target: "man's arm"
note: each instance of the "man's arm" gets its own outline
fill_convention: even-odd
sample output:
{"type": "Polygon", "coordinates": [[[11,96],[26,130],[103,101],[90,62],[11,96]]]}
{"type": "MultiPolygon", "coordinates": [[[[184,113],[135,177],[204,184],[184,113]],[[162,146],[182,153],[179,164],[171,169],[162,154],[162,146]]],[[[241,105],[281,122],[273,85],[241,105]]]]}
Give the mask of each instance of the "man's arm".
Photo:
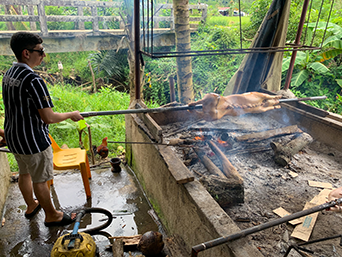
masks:
{"type": "Polygon", "coordinates": [[[68,112],[64,113],[57,113],[52,110],[52,108],[45,108],[41,109],[38,109],[38,111],[40,115],[42,120],[47,124],[57,123],[65,120],[70,119],[75,122],[80,120],[84,118],[83,117],[82,114],[81,116],[79,111],[68,112]]]}

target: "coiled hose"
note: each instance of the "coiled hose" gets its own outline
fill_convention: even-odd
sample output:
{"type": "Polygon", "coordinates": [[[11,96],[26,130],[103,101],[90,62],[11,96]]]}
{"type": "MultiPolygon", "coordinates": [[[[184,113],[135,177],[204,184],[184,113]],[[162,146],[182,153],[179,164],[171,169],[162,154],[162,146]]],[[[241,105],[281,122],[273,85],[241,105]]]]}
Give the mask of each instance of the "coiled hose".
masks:
{"type": "MultiPolygon", "coordinates": [[[[111,223],[113,219],[112,213],[105,209],[101,208],[94,207],[92,208],[87,208],[81,211],[77,214],[75,224],[73,230],[73,232],[69,235],[74,236],[72,235],[77,235],[81,220],[84,215],[88,213],[100,213],[105,214],[108,218],[107,222],[97,227],[82,231],[84,233],[86,233],[92,235],[96,234],[103,229],[109,226],[111,223]]],[[[68,248],[70,249],[74,247],[75,241],[74,239],[69,241],[68,248]]]]}

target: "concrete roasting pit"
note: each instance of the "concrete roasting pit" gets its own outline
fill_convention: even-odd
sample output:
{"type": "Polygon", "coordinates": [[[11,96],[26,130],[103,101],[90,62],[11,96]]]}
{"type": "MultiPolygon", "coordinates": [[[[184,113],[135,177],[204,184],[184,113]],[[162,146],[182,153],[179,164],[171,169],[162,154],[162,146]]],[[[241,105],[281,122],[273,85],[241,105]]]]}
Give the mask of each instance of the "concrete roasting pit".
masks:
{"type": "MultiPolygon", "coordinates": [[[[342,186],[341,117],[309,106],[303,103],[283,104],[281,109],[259,114],[246,114],[238,117],[226,116],[220,120],[209,122],[201,119],[193,113],[182,111],[167,113],[132,115],[126,115],[127,141],[161,142],[168,143],[174,139],[183,140],[189,145],[169,146],[152,144],[140,145],[129,145],[127,158],[137,175],[169,233],[179,240],[186,250],[183,256],[189,256],[192,246],[280,218],[273,210],[281,207],[289,213],[301,212],[308,201],[318,205],[324,203],[331,187],[336,188],[342,186]],[[243,203],[233,203],[229,205],[220,206],[216,197],[205,189],[203,178],[212,176],[194,152],[193,146],[199,146],[218,168],[222,169],[221,163],[205,141],[212,140],[216,142],[243,179],[243,203]],[[285,144],[296,138],[295,134],[277,136],[254,142],[237,142],[236,138],[243,135],[286,127],[296,125],[303,131],[312,136],[313,141],[293,156],[287,166],[281,166],[274,161],[274,152],[270,146],[270,142],[285,144]],[[326,183],[322,185],[311,185],[310,181],[326,183]]],[[[241,239],[200,252],[197,256],[283,256],[290,244],[299,244],[307,241],[291,236],[296,226],[287,222],[247,236],[241,239]]],[[[342,214],[324,210],[317,213],[317,219],[308,240],[325,238],[341,234],[342,214]]],[[[308,245],[304,248],[311,250],[311,256],[342,256],[342,249],[339,238],[334,239],[308,245]]],[[[293,249],[288,256],[302,256],[293,249]]]]}

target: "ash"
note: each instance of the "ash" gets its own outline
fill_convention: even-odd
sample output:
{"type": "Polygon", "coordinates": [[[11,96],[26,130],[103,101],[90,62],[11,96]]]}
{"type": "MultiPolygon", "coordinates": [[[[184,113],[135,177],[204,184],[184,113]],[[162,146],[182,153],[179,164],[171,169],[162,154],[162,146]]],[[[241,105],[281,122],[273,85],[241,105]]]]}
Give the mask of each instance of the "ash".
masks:
{"type": "MultiPolygon", "coordinates": [[[[285,144],[292,139],[294,135],[289,135],[271,138],[252,143],[244,143],[234,141],[237,136],[289,126],[280,123],[268,116],[268,112],[260,114],[248,114],[236,117],[226,116],[219,120],[210,122],[204,120],[174,123],[162,126],[165,143],[174,138],[193,139],[199,136],[212,140],[225,141],[221,146],[222,150],[244,180],[244,203],[223,208],[240,229],[245,229],[280,218],[272,211],[280,207],[291,213],[302,211],[306,202],[310,201],[324,189],[309,186],[308,181],[331,183],[334,188],[342,186],[342,152],[315,140],[292,157],[291,162],[283,168],[274,162],[274,151],[270,147],[270,141],[285,144]]],[[[283,256],[290,244],[299,244],[305,242],[290,236],[295,227],[287,222],[279,225],[247,236],[264,256],[274,257],[283,256]]],[[[342,234],[342,214],[328,211],[320,211],[309,240],[321,239],[342,234]]],[[[210,174],[204,166],[198,159],[191,146],[171,146],[176,154],[193,173],[196,179],[210,174]]],[[[304,247],[314,252],[309,256],[332,257],[342,256],[342,249],[339,238],[307,245],[304,247]]],[[[199,140],[198,146],[205,151],[208,157],[221,169],[221,163],[213,154],[205,142],[199,140]]],[[[302,256],[294,250],[292,250],[288,256],[302,256]]]]}

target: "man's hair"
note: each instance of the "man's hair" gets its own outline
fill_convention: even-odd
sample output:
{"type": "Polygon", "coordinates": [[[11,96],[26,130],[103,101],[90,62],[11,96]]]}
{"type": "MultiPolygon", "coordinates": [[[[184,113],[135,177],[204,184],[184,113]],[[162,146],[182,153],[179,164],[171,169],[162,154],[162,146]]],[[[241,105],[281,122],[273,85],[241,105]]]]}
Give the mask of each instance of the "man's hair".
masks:
{"type": "Polygon", "coordinates": [[[42,44],[43,40],[39,35],[27,32],[18,32],[12,35],[10,43],[11,48],[15,55],[18,60],[21,60],[22,56],[22,51],[25,49],[32,49],[38,44],[42,44]]]}

